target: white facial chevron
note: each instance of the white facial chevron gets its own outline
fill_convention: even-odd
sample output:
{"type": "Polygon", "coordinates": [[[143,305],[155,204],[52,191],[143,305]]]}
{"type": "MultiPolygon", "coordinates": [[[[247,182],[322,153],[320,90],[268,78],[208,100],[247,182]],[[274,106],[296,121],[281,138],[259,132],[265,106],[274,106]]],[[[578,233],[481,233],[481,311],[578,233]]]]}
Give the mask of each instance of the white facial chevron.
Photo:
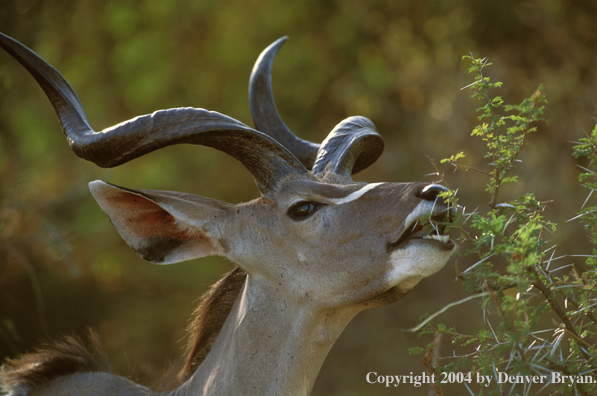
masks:
{"type": "Polygon", "coordinates": [[[381,183],[373,183],[365,185],[364,187],[352,193],[345,197],[341,198],[332,199],[331,201],[332,203],[337,205],[347,203],[355,200],[358,199],[367,192],[372,189],[384,184],[383,182],[381,183]]]}

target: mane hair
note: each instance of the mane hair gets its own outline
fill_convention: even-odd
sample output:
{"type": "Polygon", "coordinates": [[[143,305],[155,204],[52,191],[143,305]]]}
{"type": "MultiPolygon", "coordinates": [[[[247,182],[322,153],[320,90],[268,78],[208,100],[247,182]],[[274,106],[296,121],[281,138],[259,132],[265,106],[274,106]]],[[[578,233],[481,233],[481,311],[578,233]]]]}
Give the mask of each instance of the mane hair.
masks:
{"type": "Polygon", "coordinates": [[[98,335],[94,331],[88,330],[88,343],[84,343],[79,339],[72,336],[67,336],[53,343],[44,345],[40,348],[17,359],[8,359],[0,371],[0,393],[5,392],[9,395],[25,395],[31,390],[60,377],[76,373],[101,371],[110,372],[106,355],[101,346],[98,335]]]}
{"type": "Polygon", "coordinates": [[[179,374],[179,381],[186,381],[203,361],[210,351],[213,344],[223,326],[225,321],[229,314],[246,280],[247,273],[240,268],[236,268],[228,273],[221,279],[211,287],[209,291],[204,294],[198,307],[194,312],[192,322],[188,328],[189,340],[187,347],[187,353],[186,362],[179,374]]]}

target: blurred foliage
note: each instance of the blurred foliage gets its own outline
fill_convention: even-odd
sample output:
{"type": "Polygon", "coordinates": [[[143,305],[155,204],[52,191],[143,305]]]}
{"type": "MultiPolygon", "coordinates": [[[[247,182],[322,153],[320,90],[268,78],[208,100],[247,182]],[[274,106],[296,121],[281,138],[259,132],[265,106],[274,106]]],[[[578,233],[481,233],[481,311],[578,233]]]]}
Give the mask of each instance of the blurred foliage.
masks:
{"type": "MultiPolygon", "coordinates": [[[[368,181],[433,181],[424,175],[434,171],[425,156],[444,158],[461,151],[473,165],[486,153],[482,143],[469,138],[469,132],[476,123],[474,106],[460,88],[468,84],[468,62],[460,60],[463,53],[482,53],[498,66],[491,71],[491,79],[506,83],[499,93],[507,103],[518,103],[542,82],[550,103],[545,116],[551,120],[541,135],[533,135],[516,171],[526,190],[534,192],[539,200],[552,200],[544,215],[559,224],[557,241],[559,254],[587,251],[588,240],[576,222],[565,223],[581,207],[585,194],[577,183],[578,163],[586,165],[586,159],[571,159],[572,144],[591,123],[597,96],[597,3],[593,0],[476,1],[472,0],[272,1],[142,0],[5,0],[0,10],[0,30],[26,44],[59,69],[76,89],[96,130],[162,108],[193,106],[215,110],[251,124],[246,91],[252,65],[260,51],[280,36],[290,36],[274,65],[273,82],[278,108],[288,126],[301,137],[320,142],[341,119],[356,114],[371,117],[386,141],[386,150],[379,162],[356,177],[368,181]]],[[[112,170],[102,170],[75,157],[65,143],[49,103],[32,78],[9,56],[0,54],[0,357],[11,356],[36,346],[41,339],[67,332],[83,333],[86,326],[97,328],[116,370],[149,382],[180,355],[184,328],[197,297],[232,265],[214,257],[162,268],[143,262],[125,245],[90,196],[85,183],[98,178],[129,187],[179,190],[237,203],[259,196],[249,173],[226,155],[204,147],[170,147],[112,170]]],[[[317,380],[313,394],[384,395],[395,391],[366,383],[366,373],[405,374],[426,370],[419,356],[407,356],[407,347],[419,344],[417,336],[400,331],[415,324],[421,313],[437,310],[443,301],[462,298],[450,263],[443,271],[423,281],[399,303],[361,313],[336,343],[317,380]]],[[[459,187],[460,205],[476,207],[487,199],[476,192],[484,179],[454,174],[452,185],[459,187]]],[[[481,317],[473,303],[441,316],[462,331],[481,317]]],[[[506,186],[499,192],[506,200],[521,195],[521,182],[506,186]]],[[[420,394],[421,389],[404,387],[403,394],[420,394]]],[[[451,354],[451,345],[441,345],[444,354],[451,354]]],[[[581,259],[570,257],[567,263],[583,264],[581,259]]]]}

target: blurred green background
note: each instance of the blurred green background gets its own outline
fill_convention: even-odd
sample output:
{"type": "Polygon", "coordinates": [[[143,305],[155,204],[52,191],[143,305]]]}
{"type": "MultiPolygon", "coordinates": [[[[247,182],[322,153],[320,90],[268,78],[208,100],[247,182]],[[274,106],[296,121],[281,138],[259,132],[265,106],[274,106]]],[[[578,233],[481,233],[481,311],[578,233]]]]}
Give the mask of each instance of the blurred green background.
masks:
{"type": "MultiPolygon", "coordinates": [[[[499,93],[510,103],[518,103],[543,83],[549,102],[545,115],[551,122],[531,137],[517,173],[522,182],[503,190],[503,199],[531,190],[542,200],[553,200],[546,217],[558,223],[558,254],[588,254],[589,244],[578,222],[565,223],[580,207],[586,194],[577,182],[578,167],[571,155],[571,143],[592,128],[597,96],[597,2],[593,0],[484,0],[268,1],[264,0],[196,1],[166,0],[4,0],[0,9],[0,31],[20,40],[58,68],[75,88],[95,129],[100,129],[158,109],[185,106],[201,107],[227,114],[252,126],[246,92],[250,72],[259,52],[281,35],[291,37],[277,56],[273,78],[277,106],[285,122],[299,136],[320,143],[335,124],[351,114],[370,117],[386,140],[386,152],[375,165],[354,178],[367,181],[434,181],[426,154],[438,160],[464,150],[469,164],[483,164],[484,147],[468,135],[477,123],[475,109],[481,105],[469,99],[470,92],[459,90],[471,82],[464,54],[487,57],[495,64],[488,70],[492,80],[505,82],[499,93]]],[[[124,243],[88,192],[87,183],[98,178],[131,188],[181,190],[237,204],[259,196],[250,174],[230,157],[206,147],[173,146],[109,171],[75,157],[65,142],[50,104],[37,84],[19,64],[2,51],[0,61],[0,358],[13,357],[46,340],[64,333],[83,334],[88,326],[98,330],[115,371],[149,384],[181,356],[188,319],[201,293],[234,265],[219,258],[207,258],[170,266],[155,266],[141,260],[124,243]]],[[[422,314],[434,312],[463,295],[451,261],[441,272],[421,282],[413,292],[395,304],[361,313],[349,326],[333,348],[317,380],[313,395],[395,395],[396,390],[366,383],[365,374],[418,374],[425,370],[420,356],[408,356],[407,347],[431,342],[401,330],[415,325],[422,314]]],[[[452,188],[459,188],[462,205],[483,210],[490,198],[483,193],[484,178],[473,174],[453,174],[445,168],[452,188]]],[[[482,320],[474,302],[442,314],[441,320],[462,330],[482,320]]],[[[426,395],[427,388],[401,387],[403,395],[426,395]]],[[[442,354],[451,355],[450,339],[442,342],[442,354]]],[[[572,256],[561,264],[583,261],[572,256]]]]}

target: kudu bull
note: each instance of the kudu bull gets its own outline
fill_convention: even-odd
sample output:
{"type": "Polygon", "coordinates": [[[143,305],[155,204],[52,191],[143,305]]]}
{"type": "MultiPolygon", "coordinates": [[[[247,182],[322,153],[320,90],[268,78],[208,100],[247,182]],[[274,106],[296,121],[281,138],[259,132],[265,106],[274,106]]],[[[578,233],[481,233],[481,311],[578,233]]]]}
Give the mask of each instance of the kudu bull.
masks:
{"type": "MultiPolygon", "coordinates": [[[[181,373],[181,385],[168,395],[308,395],[327,353],[350,320],[360,311],[399,300],[421,280],[442,268],[454,250],[454,243],[443,232],[450,210],[437,195],[446,188],[429,183],[355,183],[350,175],[371,165],[383,151],[383,141],[371,121],[363,117],[350,117],[336,126],[321,145],[299,139],[286,127],[276,111],[271,88],[272,60],[285,39],[280,39],[267,48],[257,60],[250,79],[250,104],[256,130],[224,115],[198,108],[180,108],[156,111],[96,133],[90,126],[78,97],[61,74],[24,45],[2,34],[0,45],[31,73],[50,99],[71,148],[79,156],[103,167],[114,167],[155,150],[174,144],[188,143],[213,147],[239,160],[252,174],[262,196],[250,202],[235,205],[185,193],[148,190],[131,190],[100,181],[90,182],[91,193],[125,240],[144,259],[157,264],[168,264],[210,255],[221,255],[239,265],[208,291],[195,315],[186,364],[181,373]],[[423,226],[422,217],[433,227],[423,226]]],[[[1,376],[5,391],[12,395],[122,395],[130,396],[159,394],[122,377],[99,371],[92,352],[72,339],[5,363],[1,376]]]]}

